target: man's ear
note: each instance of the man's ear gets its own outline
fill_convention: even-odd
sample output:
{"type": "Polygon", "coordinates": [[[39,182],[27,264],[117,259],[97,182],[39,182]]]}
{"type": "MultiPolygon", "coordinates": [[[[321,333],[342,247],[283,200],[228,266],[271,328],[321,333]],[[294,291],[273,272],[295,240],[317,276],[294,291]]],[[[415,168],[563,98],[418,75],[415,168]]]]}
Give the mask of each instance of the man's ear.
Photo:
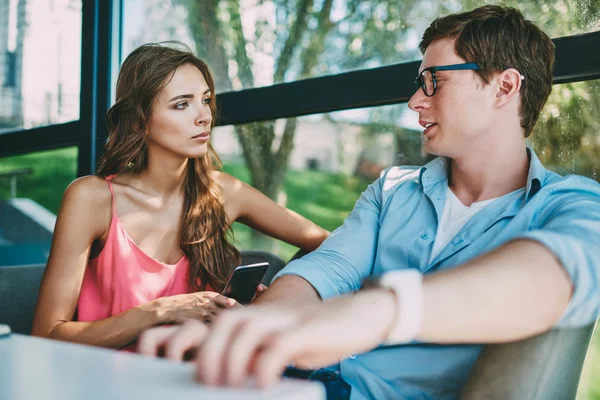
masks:
{"type": "Polygon", "coordinates": [[[502,106],[510,102],[520,91],[524,77],[517,70],[513,68],[509,68],[501,72],[496,78],[498,85],[498,89],[496,93],[497,105],[502,106]]]}

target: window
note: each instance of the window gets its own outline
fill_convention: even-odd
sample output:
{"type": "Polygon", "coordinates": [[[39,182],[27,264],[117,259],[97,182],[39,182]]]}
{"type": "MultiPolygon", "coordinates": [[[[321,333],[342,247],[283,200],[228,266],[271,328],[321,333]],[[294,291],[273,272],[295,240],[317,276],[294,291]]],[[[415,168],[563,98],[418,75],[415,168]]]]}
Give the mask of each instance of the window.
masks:
{"type": "MultiPolygon", "coordinates": [[[[579,174],[600,181],[600,123],[597,116],[600,111],[600,80],[596,80],[560,85],[554,85],[552,93],[530,138],[531,143],[543,164],[548,168],[562,174],[579,174]]],[[[600,372],[600,333],[596,330],[587,354],[578,393],[578,398],[585,399],[597,398],[600,394],[600,382],[596,378],[600,372]]]]}
{"type": "MultiPolygon", "coordinates": [[[[279,83],[421,59],[418,44],[422,33],[433,19],[437,16],[470,9],[486,4],[500,2],[479,0],[383,1],[328,0],[302,2],[245,0],[225,2],[134,0],[124,2],[123,57],[143,43],[170,40],[181,40],[209,65],[214,73],[218,93],[279,83]]],[[[552,37],[557,37],[600,30],[600,7],[596,3],[584,0],[508,0],[501,3],[517,7],[552,37]]]]}
{"type": "MultiPolygon", "coordinates": [[[[409,110],[406,104],[341,111],[303,117],[215,128],[213,144],[225,165],[225,170],[257,187],[267,195],[330,230],[337,228],[351,209],[355,201],[368,184],[377,179],[383,169],[392,165],[422,165],[432,157],[422,152],[422,128],[418,125],[416,113],[409,110]],[[287,156],[283,157],[286,151],[282,145],[285,140],[290,140],[292,145],[287,156]],[[251,168],[246,165],[246,156],[251,160],[251,168]],[[283,176],[277,171],[288,170],[283,176]],[[274,154],[280,154],[278,162],[274,154]],[[328,206],[332,201],[336,206],[328,206]]],[[[600,106],[600,81],[588,81],[554,86],[551,96],[529,141],[544,164],[549,168],[561,174],[581,174],[600,181],[600,123],[595,116],[600,106]]],[[[238,228],[241,246],[248,249],[258,246],[266,250],[272,250],[273,243],[251,241],[244,228],[238,228]]],[[[293,250],[285,250],[281,255],[287,257],[293,250]]]]}
{"type": "MultiPolygon", "coordinates": [[[[397,105],[351,110],[288,119],[214,128],[212,143],[224,163],[225,171],[254,186],[281,204],[295,211],[331,231],[339,227],[360,195],[370,183],[377,179],[384,168],[400,164],[423,165],[427,156],[421,151],[422,129],[418,126],[416,115],[404,105],[397,105]],[[246,164],[244,152],[251,159],[250,164],[246,164]]],[[[288,260],[297,249],[285,244],[266,238],[244,226],[236,224],[234,230],[238,247],[242,249],[261,249],[273,252],[288,260]]]]}
{"type": "Polygon", "coordinates": [[[0,133],[66,122],[79,119],[81,44],[81,2],[71,1],[49,2],[42,0],[7,0],[0,2],[0,133]]]}
{"type": "Polygon", "coordinates": [[[546,167],[563,175],[576,173],[600,181],[600,122],[597,117],[600,110],[600,80],[594,80],[569,84],[555,85],[548,101],[530,138],[531,142],[542,162],[546,167]]]}

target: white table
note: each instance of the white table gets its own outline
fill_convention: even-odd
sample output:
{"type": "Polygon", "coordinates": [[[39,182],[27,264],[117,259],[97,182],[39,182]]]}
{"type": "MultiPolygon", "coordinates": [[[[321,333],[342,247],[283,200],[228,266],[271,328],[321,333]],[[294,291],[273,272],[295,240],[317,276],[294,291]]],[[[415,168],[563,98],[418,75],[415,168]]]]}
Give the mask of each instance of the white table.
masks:
{"type": "Polygon", "coordinates": [[[201,399],[217,399],[221,400],[242,399],[314,399],[325,400],[325,388],[319,383],[287,379],[269,390],[264,391],[254,388],[236,389],[216,388],[200,385],[193,380],[193,363],[180,363],[117,351],[20,335],[13,334],[7,337],[0,337],[0,400],[55,399],[59,400],[112,399],[172,400],[201,399]]]}

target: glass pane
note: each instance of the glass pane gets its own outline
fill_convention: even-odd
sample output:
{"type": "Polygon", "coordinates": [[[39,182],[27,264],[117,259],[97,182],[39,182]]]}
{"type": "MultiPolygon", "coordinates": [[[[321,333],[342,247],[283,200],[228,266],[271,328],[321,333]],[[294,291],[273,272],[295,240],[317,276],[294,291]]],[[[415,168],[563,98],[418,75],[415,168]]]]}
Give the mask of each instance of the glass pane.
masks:
{"type": "MultiPolygon", "coordinates": [[[[129,0],[124,3],[124,18],[122,44],[124,57],[142,43],[170,40],[182,40],[212,68],[219,92],[264,86],[301,79],[416,60],[422,58],[417,47],[423,32],[436,16],[469,10],[482,5],[501,2],[485,0],[441,0],[419,1],[375,0],[323,0],[319,1],[247,0],[216,2],[189,0],[129,0]]],[[[587,0],[508,0],[501,3],[518,8],[552,37],[557,37],[600,30],[600,3],[587,0]]]]}
{"type": "MultiPolygon", "coordinates": [[[[416,113],[407,112],[407,106],[403,104],[338,112],[290,119],[215,128],[212,143],[224,163],[225,171],[258,188],[265,194],[330,231],[338,227],[353,207],[356,200],[368,185],[378,178],[383,168],[399,164],[422,165],[426,156],[421,152],[422,142],[422,129],[417,123],[416,113]],[[244,147],[239,143],[246,143],[246,152],[256,167],[248,169],[244,155],[244,147]],[[238,140],[239,136],[252,138],[248,142],[238,140]],[[293,142],[293,151],[286,144],[288,138],[293,142]],[[288,170],[283,176],[277,172],[288,170]]],[[[260,249],[273,252],[288,260],[297,251],[292,246],[263,237],[244,226],[236,224],[234,230],[238,247],[242,249],[260,249]]]]}
{"type": "Polygon", "coordinates": [[[10,265],[46,263],[49,251],[56,217],[65,188],[76,177],[77,161],[77,148],[68,148],[0,159],[0,267],[10,265]]]}
{"type": "MultiPolygon", "coordinates": [[[[553,86],[552,93],[532,134],[530,141],[539,157],[546,167],[564,175],[573,173],[587,176],[600,182],[600,122],[597,117],[600,110],[600,80],[553,86]]],[[[600,373],[600,334],[597,328],[587,354],[577,398],[581,400],[596,399],[600,398],[600,382],[597,378],[600,373]]]]}
{"type": "MultiPolygon", "coordinates": [[[[422,130],[417,121],[417,116],[403,104],[388,106],[349,110],[290,119],[215,128],[212,143],[224,162],[227,171],[245,181],[253,184],[268,195],[330,230],[337,228],[366,184],[376,179],[383,168],[400,164],[421,165],[428,159],[422,151],[422,130]],[[276,154],[284,155],[281,144],[288,140],[293,144],[288,156],[277,159],[276,154]],[[254,170],[246,168],[245,154],[253,160],[254,170]],[[287,174],[280,178],[276,171],[287,169],[287,174]],[[337,208],[326,205],[333,200],[337,208]],[[277,188],[278,178],[283,186],[277,188]],[[239,137],[250,138],[240,142],[239,137]],[[312,191],[306,189],[315,186],[312,191]]],[[[535,149],[543,163],[550,169],[562,174],[577,173],[600,181],[600,122],[595,116],[600,108],[600,80],[553,86],[553,91],[528,142],[535,149]]],[[[242,241],[245,247],[251,243],[242,241]]]]}
{"type": "Polygon", "coordinates": [[[577,400],[595,400],[600,399],[600,384],[597,379],[600,375],[600,332],[597,325],[596,327],[586,357],[577,395],[577,400]]]}
{"type": "Polygon", "coordinates": [[[551,95],[530,138],[532,144],[545,166],[561,174],[578,174],[587,176],[600,181],[600,121],[597,116],[600,109],[600,80],[558,85],[554,85],[551,95]]]}
{"type": "Polygon", "coordinates": [[[0,133],[66,122],[79,119],[81,44],[81,0],[46,1],[0,0],[0,133]]]}

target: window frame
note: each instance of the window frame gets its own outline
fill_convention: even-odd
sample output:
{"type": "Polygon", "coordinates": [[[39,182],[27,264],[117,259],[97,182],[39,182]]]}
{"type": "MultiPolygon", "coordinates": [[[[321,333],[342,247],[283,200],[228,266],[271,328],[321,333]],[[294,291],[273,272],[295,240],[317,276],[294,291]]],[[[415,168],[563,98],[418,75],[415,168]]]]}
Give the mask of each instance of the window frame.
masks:
{"type": "MultiPolygon", "coordinates": [[[[24,130],[17,130],[0,135],[0,158],[9,156],[72,146],[78,146],[78,176],[94,174],[96,163],[108,134],[105,121],[105,114],[111,104],[112,91],[120,58],[120,52],[123,0],[82,0],[82,29],[80,118],[76,121],[24,130]]],[[[412,79],[418,71],[420,60],[370,69],[365,69],[268,86],[218,94],[217,101],[220,111],[217,126],[233,125],[351,109],[405,103],[415,91],[412,79]]],[[[556,67],[554,75],[554,84],[584,81],[600,78],[600,52],[591,52],[590,48],[600,48],[600,30],[584,34],[574,35],[552,39],[556,46],[556,67]]]]}
{"type": "Polygon", "coordinates": [[[41,151],[74,146],[78,148],[78,176],[90,174],[95,171],[96,160],[102,148],[101,144],[107,133],[104,116],[110,105],[110,65],[115,44],[111,39],[120,30],[120,0],[82,0],[81,65],[80,108],[80,120],[28,129],[18,129],[0,135],[0,158],[41,151]],[[115,25],[115,19],[119,22],[115,25]]]}
{"type": "MultiPolygon", "coordinates": [[[[279,84],[271,86],[224,93],[216,96],[220,114],[217,125],[235,125],[298,116],[358,108],[406,103],[414,93],[415,89],[412,78],[418,74],[418,70],[421,60],[367,69],[279,84]],[[322,90],[325,86],[329,90],[322,90]]],[[[600,48],[600,31],[552,39],[556,47],[556,64],[553,84],[559,84],[591,80],[600,78],[600,52],[590,52],[589,48],[600,48]]]]}

